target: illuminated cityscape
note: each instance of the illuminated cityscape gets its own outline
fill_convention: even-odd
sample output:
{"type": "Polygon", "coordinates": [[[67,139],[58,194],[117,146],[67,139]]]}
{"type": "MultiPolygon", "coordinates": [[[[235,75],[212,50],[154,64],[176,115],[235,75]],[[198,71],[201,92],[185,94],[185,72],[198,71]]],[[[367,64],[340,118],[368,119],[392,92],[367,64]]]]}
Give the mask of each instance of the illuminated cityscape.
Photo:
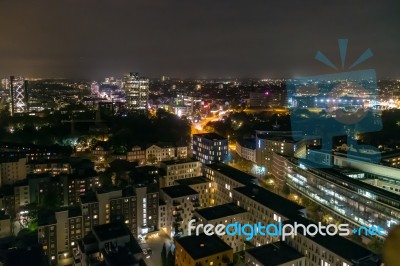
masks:
{"type": "Polygon", "coordinates": [[[397,31],[399,6],[396,1],[333,2],[255,1],[248,3],[237,1],[101,1],[92,0],[55,2],[48,0],[39,1],[0,1],[0,32],[4,39],[0,44],[0,265],[11,266],[346,266],[400,266],[400,75],[397,31]]]}

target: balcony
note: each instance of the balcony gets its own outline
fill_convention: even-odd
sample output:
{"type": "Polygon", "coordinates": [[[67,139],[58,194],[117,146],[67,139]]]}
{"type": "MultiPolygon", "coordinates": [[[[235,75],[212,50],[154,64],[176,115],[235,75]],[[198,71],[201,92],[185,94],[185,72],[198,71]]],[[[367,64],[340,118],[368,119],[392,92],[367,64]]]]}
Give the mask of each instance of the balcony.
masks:
{"type": "Polygon", "coordinates": [[[181,204],[181,203],[177,201],[174,201],[172,202],[173,206],[180,206],[181,204]]]}
{"type": "Polygon", "coordinates": [[[197,198],[192,198],[191,201],[191,202],[195,203],[193,202],[199,202],[199,199],[197,198]]]}
{"type": "Polygon", "coordinates": [[[177,222],[178,223],[183,221],[183,219],[180,215],[175,218],[175,222],[177,222]]]}

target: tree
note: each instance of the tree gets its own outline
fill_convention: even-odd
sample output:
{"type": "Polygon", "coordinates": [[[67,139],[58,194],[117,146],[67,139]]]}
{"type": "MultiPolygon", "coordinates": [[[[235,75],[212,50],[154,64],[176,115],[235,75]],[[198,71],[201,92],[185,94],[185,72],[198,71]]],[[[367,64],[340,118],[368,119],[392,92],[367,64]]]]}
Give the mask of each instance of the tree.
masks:
{"type": "Polygon", "coordinates": [[[106,172],[101,172],[99,175],[99,179],[102,186],[103,187],[111,187],[113,183],[112,182],[112,172],[110,171],[104,171],[106,172]]]}
{"type": "Polygon", "coordinates": [[[164,243],[161,253],[161,266],[166,266],[167,260],[167,255],[166,246],[164,243]]]}
{"type": "Polygon", "coordinates": [[[157,157],[153,154],[149,154],[148,159],[147,157],[147,162],[151,164],[153,164],[157,161],[157,157]]]}

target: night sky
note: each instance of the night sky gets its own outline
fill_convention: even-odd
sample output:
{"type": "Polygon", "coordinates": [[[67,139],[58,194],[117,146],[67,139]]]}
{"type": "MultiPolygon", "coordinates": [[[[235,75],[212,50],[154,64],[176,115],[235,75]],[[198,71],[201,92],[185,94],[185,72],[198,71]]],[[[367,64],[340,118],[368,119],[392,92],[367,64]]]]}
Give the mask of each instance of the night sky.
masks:
{"type": "Polygon", "coordinates": [[[349,38],[347,65],[351,65],[367,48],[371,48],[375,56],[354,69],[375,68],[379,77],[400,77],[400,1],[368,0],[361,1],[293,0],[141,0],[0,0],[0,76],[21,75],[28,77],[101,79],[106,76],[121,76],[124,72],[137,71],[147,77],[157,77],[164,75],[175,77],[288,77],[336,72],[313,59],[318,49],[328,56],[335,64],[340,65],[337,38],[349,38]]]}

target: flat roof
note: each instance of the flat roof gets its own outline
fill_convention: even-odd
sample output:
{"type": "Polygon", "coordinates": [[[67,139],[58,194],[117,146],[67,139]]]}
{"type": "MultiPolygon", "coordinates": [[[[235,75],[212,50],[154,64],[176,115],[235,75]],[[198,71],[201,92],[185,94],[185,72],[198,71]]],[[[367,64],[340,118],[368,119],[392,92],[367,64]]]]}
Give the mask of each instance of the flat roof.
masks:
{"type": "Polygon", "coordinates": [[[204,234],[193,235],[175,239],[176,242],[180,244],[191,257],[196,260],[216,254],[232,250],[232,248],[216,235],[208,236],[204,234]]]}
{"type": "Polygon", "coordinates": [[[305,257],[293,248],[289,246],[285,243],[280,241],[281,242],[275,242],[270,244],[264,245],[246,250],[245,252],[250,254],[252,257],[265,266],[274,266],[283,264],[305,257]]]}
{"type": "Polygon", "coordinates": [[[189,185],[187,186],[198,184],[207,183],[212,181],[208,179],[203,176],[197,176],[199,177],[184,178],[186,179],[175,180],[175,183],[178,183],[180,185],[189,185]]]}
{"type": "MultiPolygon", "coordinates": [[[[348,183],[366,190],[382,197],[389,199],[390,201],[399,203],[400,201],[398,195],[386,190],[364,182],[360,180],[352,178],[340,172],[340,168],[332,167],[334,168],[318,168],[318,164],[308,161],[304,163],[309,167],[306,171],[308,171],[321,177],[327,179],[332,182],[344,187],[344,186],[340,181],[348,183]]],[[[400,209],[400,207],[391,205],[393,208],[400,209]]],[[[361,171],[358,173],[365,173],[367,172],[361,171]]],[[[383,203],[388,204],[387,201],[383,203]]]]}
{"type": "Polygon", "coordinates": [[[207,164],[206,166],[238,182],[245,185],[248,184],[254,184],[254,183],[257,178],[251,175],[241,171],[228,165],[224,164],[220,162],[215,162],[217,163],[207,164]]]}
{"type": "Polygon", "coordinates": [[[90,192],[85,193],[85,195],[81,195],[80,198],[81,203],[84,204],[98,202],[96,195],[96,193],[94,192],[88,191],[90,192]]]}
{"type": "Polygon", "coordinates": [[[253,137],[252,139],[241,139],[237,140],[237,142],[240,146],[250,149],[255,150],[256,148],[256,141],[253,137]]]}
{"type": "Polygon", "coordinates": [[[104,241],[124,236],[129,235],[130,237],[131,233],[129,229],[124,223],[120,222],[114,222],[116,223],[111,223],[100,225],[94,226],[92,230],[93,232],[97,237],[100,241],[104,241]]]}
{"type": "Polygon", "coordinates": [[[165,187],[160,190],[163,190],[165,194],[166,194],[172,198],[177,198],[192,195],[198,194],[198,192],[186,185],[174,185],[176,186],[165,187]]]}
{"type": "MultiPolygon", "coordinates": [[[[347,260],[348,261],[364,259],[369,256],[377,256],[367,249],[343,237],[336,235],[331,236],[327,235],[323,236],[318,234],[314,236],[306,235],[306,237],[330,251],[347,260]]],[[[290,220],[283,223],[286,224],[294,224],[294,222],[300,223],[306,226],[310,224],[315,224],[306,218],[300,216],[290,220]]],[[[304,234],[300,227],[298,232],[302,235],[304,234]]]]}
{"type": "Polygon", "coordinates": [[[212,132],[213,133],[208,133],[196,134],[192,135],[195,136],[211,140],[227,140],[227,138],[220,135],[216,133],[212,132]]]}
{"type": "Polygon", "coordinates": [[[235,215],[246,212],[247,211],[233,203],[226,203],[228,204],[224,204],[206,208],[204,208],[196,210],[196,212],[208,221],[217,219],[221,218],[235,215]]]}
{"type": "Polygon", "coordinates": [[[162,161],[161,164],[169,165],[173,165],[187,163],[197,162],[199,161],[193,158],[182,158],[184,159],[170,160],[162,161]]]}
{"type": "Polygon", "coordinates": [[[234,190],[238,192],[268,208],[288,218],[292,217],[294,215],[298,215],[300,210],[306,209],[302,206],[301,206],[296,203],[274,193],[266,189],[256,185],[248,185],[242,187],[234,188],[234,190]]]}

